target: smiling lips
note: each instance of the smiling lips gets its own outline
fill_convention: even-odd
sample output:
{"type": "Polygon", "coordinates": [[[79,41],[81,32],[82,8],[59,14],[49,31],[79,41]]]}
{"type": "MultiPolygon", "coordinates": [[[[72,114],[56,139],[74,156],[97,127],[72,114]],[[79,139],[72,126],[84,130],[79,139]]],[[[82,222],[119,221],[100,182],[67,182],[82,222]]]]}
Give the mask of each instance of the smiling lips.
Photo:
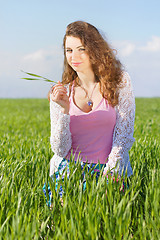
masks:
{"type": "Polygon", "coordinates": [[[72,65],[76,67],[80,65],[82,63],[80,62],[73,62],[72,65]]]}

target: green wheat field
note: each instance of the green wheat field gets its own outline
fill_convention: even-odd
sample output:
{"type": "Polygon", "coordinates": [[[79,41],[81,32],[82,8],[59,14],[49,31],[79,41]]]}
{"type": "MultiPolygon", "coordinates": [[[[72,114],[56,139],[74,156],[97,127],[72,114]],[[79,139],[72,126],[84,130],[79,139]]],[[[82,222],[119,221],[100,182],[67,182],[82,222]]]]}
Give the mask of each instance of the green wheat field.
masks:
{"type": "MultiPolygon", "coordinates": [[[[129,187],[124,192],[119,190],[123,182],[115,183],[111,178],[108,185],[105,178],[101,175],[97,185],[95,178],[90,173],[86,173],[87,184],[85,192],[82,188],[82,177],[80,165],[71,163],[71,178],[61,183],[65,192],[63,198],[63,206],[61,205],[59,194],[53,191],[53,205],[52,210],[48,207],[42,190],[44,182],[50,183],[51,189],[54,189],[55,183],[50,180],[49,173],[49,162],[53,154],[50,147],[50,127],[49,104],[47,99],[0,99],[0,239],[6,240],[37,239],[51,239],[70,240],[85,239],[89,240],[94,239],[123,240],[127,239],[150,240],[160,239],[160,128],[160,98],[136,98],[135,141],[130,152],[130,159],[134,174],[128,179],[129,187]]],[[[127,180],[125,176],[125,184],[127,180]]]]}

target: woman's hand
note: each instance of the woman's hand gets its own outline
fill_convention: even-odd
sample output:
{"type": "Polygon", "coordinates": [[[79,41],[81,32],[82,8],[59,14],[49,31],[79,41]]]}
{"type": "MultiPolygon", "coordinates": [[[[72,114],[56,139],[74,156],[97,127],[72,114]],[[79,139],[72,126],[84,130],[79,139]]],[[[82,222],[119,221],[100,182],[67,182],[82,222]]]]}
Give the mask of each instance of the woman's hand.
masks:
{"type": "Polygon", "coordinates": [[[62,112],[65,114],[69,114],[69,97],[68,97],[66,88],[62,85],[62,82],[61,84],[59,80],[58,83],[51,88],[51,100],[55,102],[61,106],[62,108],[62,112]]]}

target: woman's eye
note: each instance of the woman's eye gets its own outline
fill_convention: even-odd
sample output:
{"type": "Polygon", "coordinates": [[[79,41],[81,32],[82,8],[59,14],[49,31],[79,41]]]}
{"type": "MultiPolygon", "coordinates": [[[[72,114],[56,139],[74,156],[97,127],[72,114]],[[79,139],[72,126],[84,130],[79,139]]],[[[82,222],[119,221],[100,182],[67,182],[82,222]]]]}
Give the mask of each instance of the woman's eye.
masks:
{"type": "Polygon", "coordinates": [[[85,52],[85,48],[80,48],[79,50],[83,52],[84,50],[85,52]]]}
{"type": "Polygon", "coordinates": [[[71,53],[73,51],[70,49],[66,49],[66,52],[71,53]]]}

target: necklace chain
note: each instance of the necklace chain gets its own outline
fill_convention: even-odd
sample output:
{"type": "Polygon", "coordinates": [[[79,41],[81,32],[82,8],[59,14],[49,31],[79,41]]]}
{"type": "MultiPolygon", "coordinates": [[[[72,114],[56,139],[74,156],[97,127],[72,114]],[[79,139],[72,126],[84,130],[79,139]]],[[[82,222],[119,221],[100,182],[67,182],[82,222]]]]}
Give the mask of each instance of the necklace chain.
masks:
{"type": "Polygon", "coordinates": [[[96,82],[92,90],[90,97],[89,96],[87,91],[81,84],[80,86],[85,92],[87,96],[88,100],[87,102],[88,106],[92,107],[93,105],[92,96],[95,88],[97,84],[97,82],[96,82]]]}

